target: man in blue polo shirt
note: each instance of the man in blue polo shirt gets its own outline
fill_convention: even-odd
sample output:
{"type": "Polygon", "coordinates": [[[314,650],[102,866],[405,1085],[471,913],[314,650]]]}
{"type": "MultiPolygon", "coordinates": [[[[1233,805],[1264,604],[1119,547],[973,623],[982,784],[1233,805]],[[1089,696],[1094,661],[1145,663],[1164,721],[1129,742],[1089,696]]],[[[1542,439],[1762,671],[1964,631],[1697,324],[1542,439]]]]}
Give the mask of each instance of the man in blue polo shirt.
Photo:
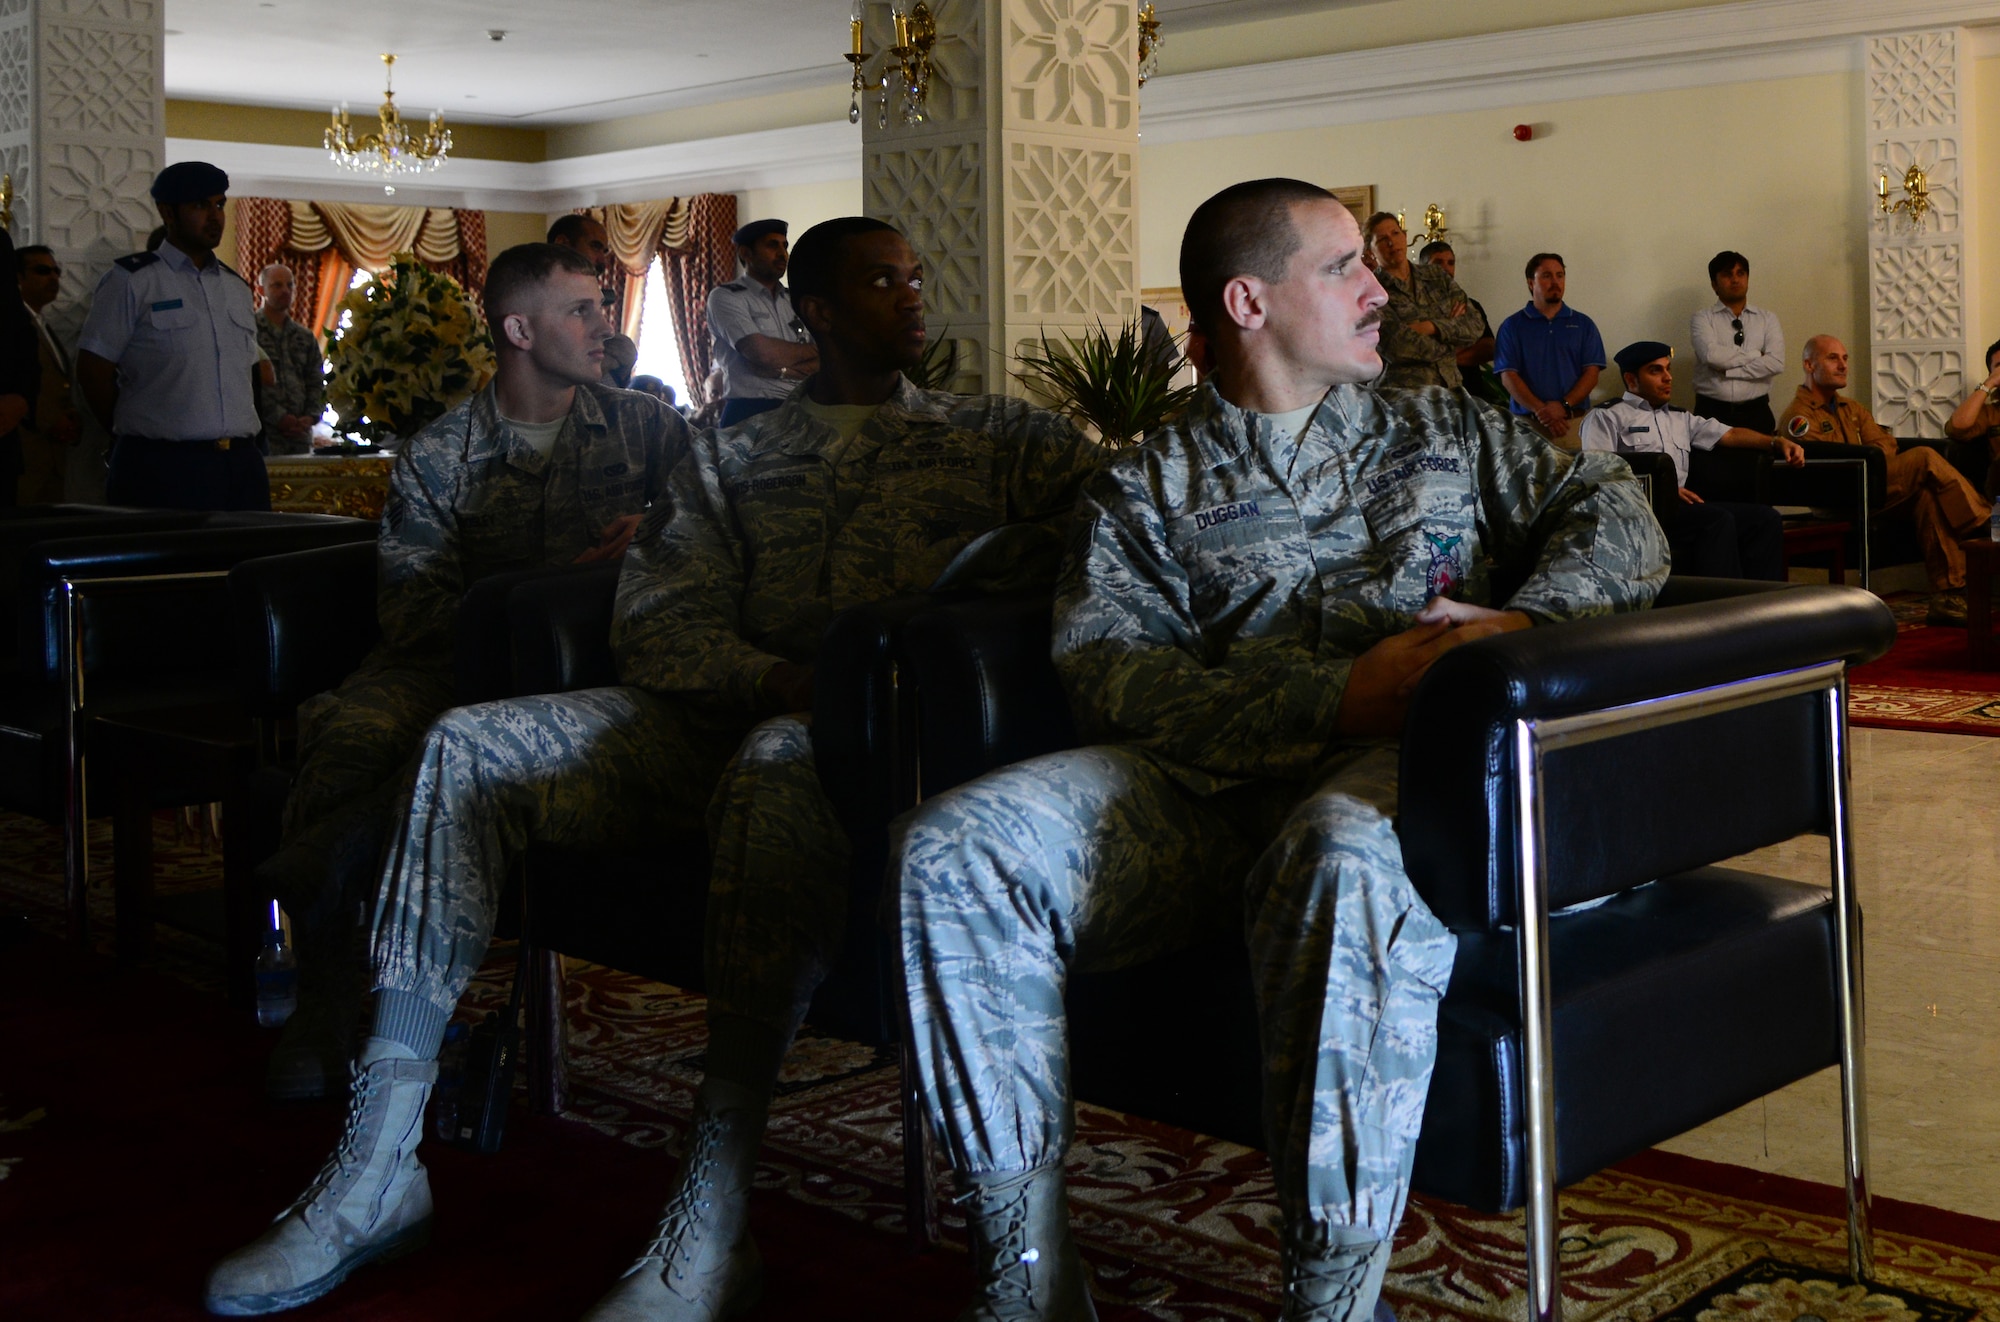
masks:
{"type": "Polygon", "coordinates": [[[1497,330],[1494,370],[1512,398],[1512,412],[1531,420],[1550,440],[1559,439],[1569,434],[1571,421],[1588,412],[1590,396],[1607,361],[1600,333],[1591,318],[1564,305],[1566,268],[1559,254],[1543,252],[1531,257],[1525,269],[1531,299],[1525,307],[1505,319],[1497,330]]]}

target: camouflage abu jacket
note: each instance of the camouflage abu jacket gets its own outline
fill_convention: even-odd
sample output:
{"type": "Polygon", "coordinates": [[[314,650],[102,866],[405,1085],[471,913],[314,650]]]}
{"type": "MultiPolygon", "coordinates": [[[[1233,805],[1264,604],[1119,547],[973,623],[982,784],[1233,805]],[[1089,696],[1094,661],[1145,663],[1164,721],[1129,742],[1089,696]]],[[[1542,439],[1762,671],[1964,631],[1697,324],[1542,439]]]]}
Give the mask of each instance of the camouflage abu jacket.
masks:
{"type": "Polygon", "coordinates": [[[1428,263],[1412,262],[1408,284],[1378,271],[1378,279],[1389,299],[1382,310],[1380,351],[1386,367],[1376,383],[1379,387],[1413,388],[1437,385],[1456,389],[1462,382],[1455,351],[1477,341],[1485,327],[1484,317],[1445,269],[1428,263]],[[1437,336],[1427,336],[1409,329],[1413,322],[1430,320],[1439,328],[1437,336]],[[1465,308],[1454,316],[1453,308],[1465,308]]]}
{"type": "Polygon", "coordinates": [[[1668,573],[1665,539],[1626,463],[1611,454],[1567,454],[1460,390],[1385,391],[1344,385],[1327,394],[1300,443],[1225,401],[1210,386],[1179,423],[1111,461],[1084,490],[1077,536],[1056,597],[1054,656],[1085,739],[1139,744],[1200,793],[1246,778],[1305,778],[1328,748],[1352,659],[1403,628],[1433,595],[1492,605],[1488,557],[1524,583],[1504,604],[1543,623],[1650,605],[1668,573]]]}
{"type": "Polygon", "coordinates": [[[578,386],[567,422],[548,457],[541,456],[498,417],[491,384],[405,442],[393,468],[379,542],[378,611],[384,648],[404,658],[451,663],[459,598],[471,584],[494,573],[570,563],[582,551],[598,544],[605,526],[622,516],[643,512],[663,491],[668,472],[687,450],[687,425],[675,411],[648,395],[597,385],[578,386]]]}
{"type": "Polygon", "coordinates": [[[926,590],[969,542],[1002,525],[1028,522],[1065,529],[1079,487],[1106,453],[1064,419],[1003,396],[965,397],[919,390],[905,381],[849,442],[807,412],[803,385],[783,405],[724,431],[702,434],[670,481],[669,507],[634,539],[620,582],[612,639],[624,683],[696,697],[722,709],[751,713],[765,708],[756,681],[776,661],[810,662],[831,616],[850,606],[926,590]]]}

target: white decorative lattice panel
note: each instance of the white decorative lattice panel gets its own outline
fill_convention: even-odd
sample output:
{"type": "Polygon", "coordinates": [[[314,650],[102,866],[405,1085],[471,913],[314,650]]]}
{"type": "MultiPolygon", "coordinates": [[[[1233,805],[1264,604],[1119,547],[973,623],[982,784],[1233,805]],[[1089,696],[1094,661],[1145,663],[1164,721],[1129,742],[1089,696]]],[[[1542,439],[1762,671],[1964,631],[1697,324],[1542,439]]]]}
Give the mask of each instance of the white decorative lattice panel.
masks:
{"type": "Polygon", "coordinates": [[[1966,391],[1964,351],[1953,346],[1924,349],[1876,349],[1874,359],[1878,394],[1873,411],[1882,425],[1895,435],[1937,437],[1944,435],[1945,423],[1966,391]]]}
{"type": "Polygon", "coordinates": [[[132,236],[150,230],[157,218],[149,197],[150,183],[162,165],[160,152],[133,146],[98,146],[74,143],[49,145],[43,151],[43,187],[47,206],[40,240],[60,249],[83,250],[108,244],[122,252],[128,250],[132,236]]]}
{"type": "Polygon", "coordinates": [[[933,319],[940,316],[984,320],[986,313],[985,269],[986,227],[981,143],[972,140],[867,152],[864,157],[866,212],[898,226],[926,265],[926,306],[933,319]]]}
{"type": "Polygon", "coordinates": [[[26,23],[14,23],[0,30],[0,137],[27,135],[32,125],[32,88],[31,35],[26,23]]]}
{"type": "Polygon", "coordinates": [[[154,128],[154,43],[150,37],[131,32],[67,25],[46,27],[43,42],[43,132],[56,134],[145,136],[154,128]]]}
{"type": "Polygon", "coordinates": [[[1017,140],[1010,144],[1007,185],[1007,313],[1011,324],[1029,317],[1128,319],[1136,315],[1136,265],[1132,153],[1017,140]]]}
{"type": "Polygon", "coordinates": [[[1121,131],[1133,128],[1136,110],[1136,37],[1131,6],[1086,0],[1008,0],[1003,24],[1008,40],[1005,63],[1010,113],[1016,123],[1121,131]]]}
{"type": "Polygon", "coordinates": [[[1946,28],[1868,38],[1865,63],[1866,149],[1869,178],[1887,174],[1894,199],[1902,196],[1901,183],[1912,165],[1926,172],[1930,208],[1919,225],[1906,212],[1883,214],[1871,207],[1868,250],[1871,406],[1882,423],[1901,436],[1940,437],[1962,390],[1972,334],[1967,295],[1975,286],[1971,252],[1959,237],[1976,229],[1975,200],[1966,176],[1968,48],[1963,30],[1946,28]]]}
{"type": "Polygon", "coordinates": [[[1871,253],[1872,332],[1875,343],[1911,340],[1928,341],[1957,338],[1964,331],[1963,260],[1958,243],[1876,247],[1871,253]]]}
{"type": "Polygon", "coordinates": [[[1957,68],[1959,32],[1954,28],[1870,38],[1867,61],[1869,130],[1878,132],[1956,123],[1960,120],[1962,94],[1955,73],[1950,79],[1939,79],[1939,70],[1957,68]]]}

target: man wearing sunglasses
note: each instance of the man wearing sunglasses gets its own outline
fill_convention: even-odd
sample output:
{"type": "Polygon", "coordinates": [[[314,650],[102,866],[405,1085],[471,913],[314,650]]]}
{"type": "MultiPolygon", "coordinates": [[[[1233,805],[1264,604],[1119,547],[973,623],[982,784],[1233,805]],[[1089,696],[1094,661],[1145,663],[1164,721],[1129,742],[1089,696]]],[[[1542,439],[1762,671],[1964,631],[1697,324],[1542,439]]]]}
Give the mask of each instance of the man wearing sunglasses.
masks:
{"type": "Polygon", "coordinates": [[[1718,301],[1693,315],[1690,332],[1695,361],[1692,380],[1696,396],[1694,414],[1767,435],[1777,430],[1769,398],[1773,380],[1785,367],[1785,339],[1777,316],[1747,303],[1749,276],[1747,257],[1733,251],[1722,251],[1712,258],[1707,269],[1718,301]]]}

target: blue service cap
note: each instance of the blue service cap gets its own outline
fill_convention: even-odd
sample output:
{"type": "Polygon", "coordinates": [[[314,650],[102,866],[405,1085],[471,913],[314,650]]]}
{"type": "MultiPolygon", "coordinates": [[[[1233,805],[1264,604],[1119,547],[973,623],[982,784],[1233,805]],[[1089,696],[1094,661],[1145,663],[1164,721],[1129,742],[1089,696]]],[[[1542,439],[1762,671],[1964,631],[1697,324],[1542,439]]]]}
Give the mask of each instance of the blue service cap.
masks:
{"type": "Polygon", "coordinates": [[[735,246],[751,246],[767,234],[773,233],[788,235],[788,222],[778,219],[765,219],[751,222],[740,227],[732,237],[735,246]]]}
{"type": "Polygon", "coordinates": [[[1666,343],[1655,341],[1639,341],[1628,345],[1614,354],[1614,360],[1622,372],[1637,373],[1646,365],[1661,358],[1671,358],[1672,347],[1666,343]]]}
{"type": "Polygon", "coordinates": [[[157,175],[150,188],[151,197],[158,203],[181,204],[201,201],[229,191],[229,178],[223,170],[209,163],[200,161],[183,161],[168,166],[157,175]]]}

